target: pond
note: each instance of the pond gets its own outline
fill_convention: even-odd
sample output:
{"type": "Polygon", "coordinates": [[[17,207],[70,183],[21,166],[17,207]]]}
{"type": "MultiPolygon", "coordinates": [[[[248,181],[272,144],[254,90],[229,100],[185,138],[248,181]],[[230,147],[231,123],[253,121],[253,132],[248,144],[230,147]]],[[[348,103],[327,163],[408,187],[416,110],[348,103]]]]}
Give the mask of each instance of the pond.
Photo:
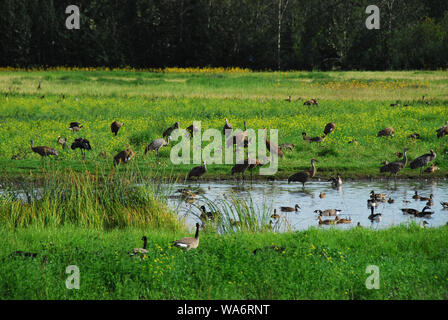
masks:
{"type": "MultiPolygon", "coordinates": [[[[289,230],[304,230],[314,226],[319,226],[318,215],[315,210],[337,209],[341,210],[339,217],[353,219],[351,224],[336,224],[336,228],[346,229],[356,227],[358,221],[363,227],[384,228],[414,221],[420,224],[424,221],[428,223],[427,227],[435,227],[447,224],[448,220],[448,210],[444,210],[440,202],[448,202],[448,180],[397,180],[396,183],[393,179],[389,181],[383,180],[345,181],[339,189],[332,188],[331,183],[326,181],[314,181],[307,183],[303,191],[301,184],[289,184],[285,181],[243,183],[237,181],[215,182],[206,182],[187,184],[177,184],[173,186],[173,192],[170,198],[170,205],[180,214],[186,218],[187,223],[191,226],[200,221],[198,217],[200,213],[199,207],[212,201],[214,203],[224,200],[228,200],[233,195],[242,199],[248,200],[252,199],[255,208],[261,212],[268,206],[270,210],[277,209],[280,219],[272,219],[275,224],[279,220],[285,220],[289,230]],[[377,193],[385,193],[395,201],[392,203],[380,202],[374,213],[382,213],[382,221],[372,223],[368,218],[371,212],[367,205],[372,189],[377,193]],[[420,218],[403,214],[400,208],[413,208],[420,211],[426,206],[426,201],[412,199],[416,189],[421,196],[428,197],[433,194],[433,205],[429,211],[435,212],[430,217],[420,218]],[[188,188],[198,192],[198,186],[201,193],[196,196],[194,203],[187,203],[175,190],[188,188]],[[297,212],[280,212],[280,206],[294,207],[296,203],[301,207],[297,212]],[[321,198],[320,193],[325,193],[325,197],[321,198]]],[[[322,219],[332,219],[335,217],[322,217],[322,219]]],[[[327,225],[320,225],[324,228],[332,227],[327,225]]]]}

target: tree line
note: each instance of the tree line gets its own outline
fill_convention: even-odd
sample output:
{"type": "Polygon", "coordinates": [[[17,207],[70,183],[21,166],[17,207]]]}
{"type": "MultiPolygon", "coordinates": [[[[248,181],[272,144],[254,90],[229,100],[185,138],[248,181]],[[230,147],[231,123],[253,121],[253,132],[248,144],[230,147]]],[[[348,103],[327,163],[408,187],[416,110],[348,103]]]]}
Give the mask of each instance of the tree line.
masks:
{"type": "Polygon", "coordinates": [[[26,67],[41,66],[107,66],[112,67],[129,66],[137,68],[182,67],[242,67],[257,70],[344,70],[351,69],[364,70],[429,69],[448,68],[448,1],[444,0],[124,0],[76,0],[68,2],[57,0],[0,0],[0,66],[26,67]],[[80,30],[68,30],[65,25],[66,17],[65,8],[71,4],[77,5],[80,10],[80,30]],[[380,30],[367,30],[365,23],[367,18],[366,7],[373,4],[380,8],[380,30]]]}

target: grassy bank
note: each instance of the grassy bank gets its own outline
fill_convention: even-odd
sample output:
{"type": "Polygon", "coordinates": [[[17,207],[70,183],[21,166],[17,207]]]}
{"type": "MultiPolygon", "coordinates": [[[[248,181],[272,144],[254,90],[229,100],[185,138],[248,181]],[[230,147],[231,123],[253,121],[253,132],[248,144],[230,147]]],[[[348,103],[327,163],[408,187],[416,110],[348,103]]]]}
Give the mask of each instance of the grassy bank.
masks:
{"type": "MultiPolygon", "coordinates": [[[[158,165],[153,154],[143,155],[144,148],[151,140],[161,137],[162,131],[178,120],[184,129],[195,120],[202,121],[202,129],[215,128],[222,130],[225,118],[229,118],[234,127],[242,128],[245,119],[250,129],[279,129],[279,143],[294,143],[296,148],[292,152],[286,151],[284,158],[279,160],[279,170],[275,178],[284,178],[295,172],[308,168],[310,159],[314,157],[319,160],[317,177],[326,177],[340,171],[344,178],[380,177],[379,168],[384,160],[397,161],[395,154],[405,147],[409,149],[408,156],[412,159],[433,149],[437,154],[435,164],[441,169],[431,176],[446,177],[448,170],[448,148],[445,139],[437,139],[435,131],[448,119],[448,72],[322,72],[258,73],[157,73],[118,71],[92,71],[4,72],[0,74],[0,172],[5,176],[18,176],[31,172],[38,175],[50,166],[59,169],[72,168],[77,171],[89,170],[93,172],[98,168],[112,169],[112,159],[115,154],[129,146],[137,153],[129,165],[145,173],[156,171],[168,176],[183,178],[194,165],[173,165],[169,159],[171,146],[161,150],[162,164],[158,165]],[[93,149],[83,162],[80,154],[69,149],[63,151],[56,142],[58,135],[68,138],[69,144],[79,135],[90,140],[93,149]],[[45,145],[59,149],[60,156],[56,160],[42,162],[39,155],[33,154],[29,146],[31,138],[38,145],[45,145]],[[321,145],[304,143],[300,132],[305,131],[311,136],[321,135],[325,124],[331,121],[336,123],[336,130],[321,145]],[[393,138],[376,138],[377,131],[392,125],[396,132],[393,138]],[[112,136],[109,125],[114,119],[125,123],[117,137],[112,136]],[[85,126],[79,133],[73,133],[66,129],[71,121],[79,121],[85,126]],[[312,97],[319,98],[319,106],[305,107],[303,101],[312,97]],[[422,140],[411,140],[406,137],[415,132],[422,136],[422,140]],[[397,100],[410,106],[389,107],[397,100]],[[292,102],[284,101],[288,95],[292,95],[292,102]],[[38,80],[42,81],[42,88],[37,90],[38,80]],[[421,101],[424,94],[430,104],[421,101]],[[14,154],[17,160],[10,160],[14,154]]],[[[229,179],[231,165],[216,165],[210,164],[205,179],[229,179]]],[[[416,177],[420,172],[407,168],[400,173],[400,177],[416,177]]]]}
{"type": "Polygon", "coordinates": [[[307,231],[292,233],[243,233],[220,236],[213,233],[201,234],[199,249],[187,252],[169,246],[171,242],[189,233],[129,229],[106,232],[67,227],[55,229],[28,228],[15,231],[1,229],[3,240],[0,245],[0,299],[446,299],[448,287],[448,227],[433,229],[410,225],[375,231],[367,228],[344,231],[335,229],[323,230],[313,228],[307,231]],[[80,290],[68,290],[65,286],[65,268],[69,265],[77,265],[80,270],[80,290]],[[365,286],[367,265],[377,265],[380,271],[380,289],[367,290],[365,286]],[[141,247],[140,237],[147,234],[149,254],[144,260],[130,258],[127,252],[135,247],[141,247]],[[15,249],[39,253],[38,258],[7,258],[15,249]],[[284,247],[285,251],[262,250],[253,255],[253,250],[273,245],[284,247]],[[45,264],[42,260],[43,254],[48,258],[45,264]]]}

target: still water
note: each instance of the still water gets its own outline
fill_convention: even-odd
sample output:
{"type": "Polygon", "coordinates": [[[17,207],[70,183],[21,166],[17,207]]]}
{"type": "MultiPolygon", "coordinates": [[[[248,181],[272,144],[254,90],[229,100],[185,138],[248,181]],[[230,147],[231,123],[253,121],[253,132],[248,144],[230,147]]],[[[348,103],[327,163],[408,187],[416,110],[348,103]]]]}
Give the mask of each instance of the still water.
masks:
{"type": "MultiPolygon", "coordinates": [[[[427,227],[435,227],[447,224],[448,220],[448,210],[444,210],[440,202],[448,202],[448,180],[442,180],[435,181],[419,180],[408,181],[404,180],[392,181],[381,180],[365,181],[345,181],[339,189],[332,188],[331,183],[326,181],[314,181],[306,184],[304,191],[299,184],[289,184],[285,181],[243,183],[238,181],[193,183],[189,184],[174,184],[170,199],[170,205],[181,215],[185,217],[188,224],[192,226],[199,221],[200,212],[199,207],[209,201],[213,201],[217,203],[221,200],[228,199],[233,195],[246,200],[252,199],[256,209],[262,211],[264,207],[269,207],[272,211],[276,208],[281,220],[287,221],[290,230],[305,230],[312,226],[318,226],[318,214],[313,210],[340,209],[339,218],[352,218],[352,224],[339,224],[333,227],[344,229],[355,227],[359,221],[363,227],[380,228],[385,228],[414,221],[421,225],[424,220],[428,223],[427,227]],[[367,218],[371,212],[366,203],[372,190],[376,193],[385,193],[395,201],[392,203],[380,202],[374,213],[382,213],[382,221],[373,223],[367,218]],[[416,189],[421,196],[428,197],[433,194],[433,205],[429,211],[435,212],[430,218],[418,218],[403,214],[400,208],[413,208],[421,211],[426,206],[426,201],[414,200],[412,197],[416,189]],[[198,194],[193,203],[188,203],[175,191],[183,188],[198,190],[203,193],[198,194]],[[300,207],[299,211],[285,213],[280,211],[281,206],[294,207],[297,203],[300,207]],[[325,197],[321,198],[319,193],[325,193],[325,197]]],[[[325,219],[332,219],[335,217],[321,217],[325,219]]],[[[331,226],[322,225],[323,229],[331,226]]]]}

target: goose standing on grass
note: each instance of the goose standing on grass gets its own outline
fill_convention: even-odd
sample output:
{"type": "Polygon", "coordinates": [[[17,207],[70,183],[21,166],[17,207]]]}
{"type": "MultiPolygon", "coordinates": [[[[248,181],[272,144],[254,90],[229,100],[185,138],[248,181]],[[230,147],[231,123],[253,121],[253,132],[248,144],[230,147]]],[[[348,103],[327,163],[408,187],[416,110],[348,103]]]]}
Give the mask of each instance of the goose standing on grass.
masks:
{"type": "Polygon", "coordinates": [[[223,128],[223,132],[227,140],[227,138],[228,138],[230,134],[232,129],[233,129],[232,125],[229,123],[227,118],[225,118],[225,123],[223,128]]]}
{"type": "Polygon", "coordinates": [[[335,124],[332,122],[331,122],[327,124],[324,129],[324,134],[325,136],[329,134],[335,130],[335,124]]]}
{"type": "Polygon", "coordinates": [[[200,224],[198,223],[196,223],[196,230],[195,237],[185,237],[174,242],[173,246],[181,248],[188,250],[194,249],[198,247],[199,243],[199,230],[200,224]]]}
{"type": "Polygon", "coordinates": [[[394,135],[394,129],[391,127],[386,127],[388,128],[383,129],[378,132],[377,137],[389,136],[393,137],[394,135]]]}
{"type": "Polygon", "coordinates": [[[142,258],[146,256],[147,252],[148,254],[149,252],[147,249],[147,238],[148,237],[144,236],[140,239],[143,241],[143,248],[134,248],[130,253],[130,257],[138,256],[142,257],[142,258]]]}
{"type": "Polygon", "coordinates": [[[448,135],[448,120],[445,125],[436,130],[437,134],[437,138],[441,138],[445,135],[448,135]]]}
{"type": "Polygon", "coordinates": [[[120,129],[124,124],[125,123],[121,123],[117,121],[114,121],[111,125],[111,131],[116,137],[118,133],[118,132],[120,129]]]}
{"type": "Polygon", "coordinates": [[[58,156],[58,154],[57,150],[54,149],[47,146],[38,146],[34,147],[34,142],[32,139],[30,142],[32,151],[40,155],[42,158],[48,156],[53,155],[58,156]]]}
{"type": "Polygon", "coordinates": [[[66,138],[62,138],[61,136],[58,136],[57,143],[61,145],[64,150],[66,148],[67,140],[66,138]]]}
{"type": "Polygon", "coordinates": [[[82,126],[79,122],[71,122],[68,129],[74,132],[76,132],[80,131],[81,128],[83,128],[83,124],[82,126]]]}
{"type": "Polygon", "coordinates": [[[413,169],[420,168],[420,176],[422,173],[423,167],[427,165],[428,163],[433,161],[436,157],[436,153],[431,149],[429,153],[423,155],[413,160],[410,164],[410,168],[413,169]]]}
{"type": "Polygon", "coordinates": [[[117,154],[114,158],[114,166],[115,166],[122,162],[124,163],[128,163],[135,155],[136,154],[132,151],[133,150],[129,148],[127,149],[122,151],[117,154]]]}
{"type": "Polygon", "coordinates": [[[305,183],[310,180],[315,176],[316,172],[315,162],[318,162],[315,158],[311,159],[311,170],[305,170],[295,174],[291,175],[288,179],[288,184],[291,182],[301,182],[302,184],[303,189],[304,189],[305,183]]]}
{"type": "Polygon", "coordinates": [[[192,168],[188,174],[187,178],[188,180],[192,178],[193,177],[197,177],[197,180],[199,180],[202,175],[206,173],[207,170],[206,165],[206,161],[203,161],[203,165],[192,168]]]}

